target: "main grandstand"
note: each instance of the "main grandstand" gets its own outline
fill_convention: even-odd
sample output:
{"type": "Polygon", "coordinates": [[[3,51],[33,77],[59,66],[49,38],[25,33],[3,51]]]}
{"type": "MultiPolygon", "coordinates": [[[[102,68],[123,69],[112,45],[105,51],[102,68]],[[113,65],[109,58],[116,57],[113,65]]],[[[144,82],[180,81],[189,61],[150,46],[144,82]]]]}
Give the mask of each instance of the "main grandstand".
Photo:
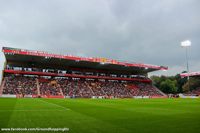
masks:
{"type": "Polygon", "coordinates": [[[111,59],[103,58],[90,58],[80,57],[68,55],[63,55],[53,54],[46,52],[3,47],[2,50],[5,56],[6,61],[5,61],[0,90],[0,96],[5,97],[33,97],[56,98],[66,98],[64,97],[73,98],[121,98],[144,97],[166,97],[166,95],[157,88],[152,85],[152,81],[148,77],[148,73],[159,70],[167,70],[168,68],[163,66],[151,65],[147,64],[135,63],[124,62],[111,59]]]}

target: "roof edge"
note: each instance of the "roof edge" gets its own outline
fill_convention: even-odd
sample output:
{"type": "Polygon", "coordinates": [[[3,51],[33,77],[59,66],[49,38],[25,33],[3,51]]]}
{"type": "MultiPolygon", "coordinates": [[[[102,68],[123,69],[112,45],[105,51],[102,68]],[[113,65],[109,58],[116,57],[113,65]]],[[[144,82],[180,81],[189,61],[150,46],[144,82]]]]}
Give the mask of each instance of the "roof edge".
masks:
{"type": "Polygon", "coordinates": [[[105,58],[87,57],[83,57],[70,55],[66,55],[54,54],[48,52],[32,50],[28,50],[15,48],[7,47],[2,47],[2,51],[5,55],[5,53],[16,54],[26,55],[39,56],[50,58],[54,58],[65,59],[79,61],[97,62],[104,64],[112,64],[121,65],[129,67],[141,67],[147,69],[149,68],[157,70],[168,70],[168,67],[155,65],[139,63],[133,63],[126,61],[120,61],[112,59],[105,58]]]}

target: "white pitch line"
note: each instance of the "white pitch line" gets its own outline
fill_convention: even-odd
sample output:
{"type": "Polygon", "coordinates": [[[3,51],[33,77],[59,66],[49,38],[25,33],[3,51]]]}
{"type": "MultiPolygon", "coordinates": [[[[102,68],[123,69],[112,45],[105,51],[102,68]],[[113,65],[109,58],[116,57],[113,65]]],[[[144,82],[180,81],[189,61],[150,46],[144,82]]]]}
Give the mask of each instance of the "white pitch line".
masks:
{"type": "Polygon", "coordinates": [[[16,111],[19,112],[17,111],[22,112],[43,112],[56,111],[65,111],[63,110],[30,110],[32,109],[28,110],[18,110],[12,109],[14,110],[0,110],[0,112],[5,112],[10,111],[8,112],[12,111],[16,111]]]}
{"type": "Polygon", "coordinates": [[[48,104],[51,105],[53,105],[61,108],[65,110],[71,110],[68,108],[64,107],[60,105],[49,102],[42,100],[38,99],[38,100],[48,104]]]}

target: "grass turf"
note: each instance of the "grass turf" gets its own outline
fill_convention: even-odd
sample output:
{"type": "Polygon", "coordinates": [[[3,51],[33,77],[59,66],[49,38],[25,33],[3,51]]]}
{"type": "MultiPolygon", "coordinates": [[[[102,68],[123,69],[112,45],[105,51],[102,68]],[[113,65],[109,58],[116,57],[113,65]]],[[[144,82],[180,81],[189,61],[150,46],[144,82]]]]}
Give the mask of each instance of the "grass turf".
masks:
{"type": "Polygon", "coordinates": [[[200,133],[200,99],[116,99],[112,100],[104,99],[16,99],[0,98],[0,128],[4,127],[15,128],[37,128],[35,127],[46,128],[50,127],[53,128],[60,128],[65,127],[69,128],[69,133],[140,133],[200,133]]]}

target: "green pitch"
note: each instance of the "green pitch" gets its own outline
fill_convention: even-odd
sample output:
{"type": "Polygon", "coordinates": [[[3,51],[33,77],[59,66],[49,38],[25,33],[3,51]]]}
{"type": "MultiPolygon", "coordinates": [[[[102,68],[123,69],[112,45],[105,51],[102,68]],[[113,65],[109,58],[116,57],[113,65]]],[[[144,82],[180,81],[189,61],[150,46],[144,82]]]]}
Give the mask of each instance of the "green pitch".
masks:
{"type": "Polygon", "coordinates": [[[117,99],[113,100],[99,99],[14,99],[0,98],[0,128],[37,128],[35,127],[44,128],[49,128],[47,127],[56,128],[69,128],[69,133],[200,133],[200,99],[117,99]]]}

